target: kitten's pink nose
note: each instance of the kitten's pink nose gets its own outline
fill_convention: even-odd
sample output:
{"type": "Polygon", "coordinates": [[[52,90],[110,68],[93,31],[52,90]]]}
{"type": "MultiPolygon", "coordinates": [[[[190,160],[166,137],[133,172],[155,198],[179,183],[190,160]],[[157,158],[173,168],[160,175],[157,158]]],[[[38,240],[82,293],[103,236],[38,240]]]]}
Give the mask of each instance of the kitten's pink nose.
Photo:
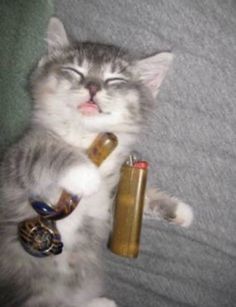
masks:
{"type": "Polygon", "coordinates": [[[91,96],[91,97],[95,96],[97,92],[101,89],[101,87],[98,83],[91,81],[93,82],[88,82],[88,83],[85,87],[88,89],[91,96]]]}

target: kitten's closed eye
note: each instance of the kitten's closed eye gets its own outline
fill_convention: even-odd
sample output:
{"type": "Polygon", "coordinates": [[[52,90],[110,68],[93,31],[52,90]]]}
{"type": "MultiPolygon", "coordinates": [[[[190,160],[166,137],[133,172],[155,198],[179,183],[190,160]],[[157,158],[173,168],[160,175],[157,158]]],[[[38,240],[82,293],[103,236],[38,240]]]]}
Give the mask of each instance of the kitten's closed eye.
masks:
{"type": "Polygon", "coordinates": [[[128,81],[127,79],[119,77],[115,77],[113,78],[109,78],[105,80],[105,84],[110,85],[120,84],[127,83],[128,81]]]}
{"type": "Polygon", "coordinates": [[[82,73],[78,70],[72,67],[67,66],[63,66],[62,68],[61,66],[61,70],[62,72],[66,72],[68,73],[79,80],[82,81],[84,80],[84,76],[83,73],[82,73]]]}

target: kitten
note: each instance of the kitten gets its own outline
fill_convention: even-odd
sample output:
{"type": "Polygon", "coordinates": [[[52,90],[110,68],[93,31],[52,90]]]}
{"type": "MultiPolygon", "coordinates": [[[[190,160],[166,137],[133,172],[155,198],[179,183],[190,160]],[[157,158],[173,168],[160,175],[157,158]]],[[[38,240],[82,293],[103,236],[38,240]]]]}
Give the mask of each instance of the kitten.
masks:
{"type": "MultiPolygon", "coordinates": [[[[113,197],[111,192],[117,184],[121,165],[133,148],[137,137],[146,119],[163,80],[172,61],[172,55],[168,53],[161,53],[142,60],[133,60],[130,55],[117,47],[92,43],[78,43],[72,44],[69,40],[62,24],[57,18],[51,18],[48,28],[48,53],[40,60],[32,78],[32,91],[34,102],[32,121],[23,138],[8,150],[1,164],[1,212],[0,229],[1,236],[0,265],[0,306],[49,307],[110,307],[117,306],[114,302],[103,297],[101,264],[99,255],[106,244],[110,228],[111,218],[110,214],[113,197]],[[17,234],[17,223],[36,215],[29,203],[28,198],[37,197],[56,203],[63,188],[73,194],[80,193],[83,197],[79,205],[70,216],[57,222],[64,246],[62,254],[53,257],[37,258],[26,253],[19,242],[17,234]],[[86,157],[85,151],[99,132],[112,132],[118,136],[119,145],[107,160],[98,168],[86,157]]],[[[147,213],[153,213],[187,227],[192,219],[191,209],[187,205],[156,190],[151,190],[147,195],[147,213]]]]}

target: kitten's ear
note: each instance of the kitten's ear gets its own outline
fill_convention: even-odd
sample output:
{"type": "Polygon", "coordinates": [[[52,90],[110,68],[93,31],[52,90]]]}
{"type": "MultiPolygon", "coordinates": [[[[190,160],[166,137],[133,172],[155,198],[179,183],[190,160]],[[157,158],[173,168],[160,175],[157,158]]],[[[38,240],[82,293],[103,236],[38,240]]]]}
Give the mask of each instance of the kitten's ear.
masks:
{"type": "Polygon", "coordinates": [[[55,51],[64,47],[69,46],[69,41],[64,27],[62,23],[58,18],[54,17],[52,17],[49,22],[47,30],[47,36],[48,52],[50,53],[55,52],[55,51]]]}
{"type": "Polygon", "coordinates": [[[169,52],[163,52],[150,57],[148,57],[138,61],[137,64],[138,70],[141,77],[141,79],[144,83],[151,91],[154,97],[156,97],[159,91],[161,84],[164,79],[173,60],[173,56],[174,55],[169,52]]]}

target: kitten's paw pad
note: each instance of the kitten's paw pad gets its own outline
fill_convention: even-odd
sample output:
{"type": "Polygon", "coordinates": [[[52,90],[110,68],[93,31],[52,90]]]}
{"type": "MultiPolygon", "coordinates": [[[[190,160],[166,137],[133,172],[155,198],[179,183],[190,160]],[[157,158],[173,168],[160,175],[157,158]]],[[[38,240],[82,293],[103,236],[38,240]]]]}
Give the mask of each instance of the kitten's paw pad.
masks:
{"type": "Polygon", "coordinates": [[[75,194],[84,196],[88,196],[98,191],[99,188],[101,183],[101,178],[100,174],[98,170],[94,165],[90,164],[85,164],[80,166],[76,166],[68,170],[59,182],[59,185],[67,191],[73,194],[75,194]]]}
{"type": "Polygon", "coordinates": [[[193,217],[193,211],[191,207],[174,197],[170,197],[170,196],[162,192],[160,192],[154,189],[152,189],[147,192],[146,198],[145,211],[149,216],[156,216],[164,219],[172,223],[179,225],[183,227],[188,227],[192,223],[193,217]]]}
{"type": "Polygon", "coordinates": [[[113,301],[109,299],[105,298],[97,298],[92,301],[87,305],[85,306],[88,307],[117,307],[117,304],[113,301]]]}

